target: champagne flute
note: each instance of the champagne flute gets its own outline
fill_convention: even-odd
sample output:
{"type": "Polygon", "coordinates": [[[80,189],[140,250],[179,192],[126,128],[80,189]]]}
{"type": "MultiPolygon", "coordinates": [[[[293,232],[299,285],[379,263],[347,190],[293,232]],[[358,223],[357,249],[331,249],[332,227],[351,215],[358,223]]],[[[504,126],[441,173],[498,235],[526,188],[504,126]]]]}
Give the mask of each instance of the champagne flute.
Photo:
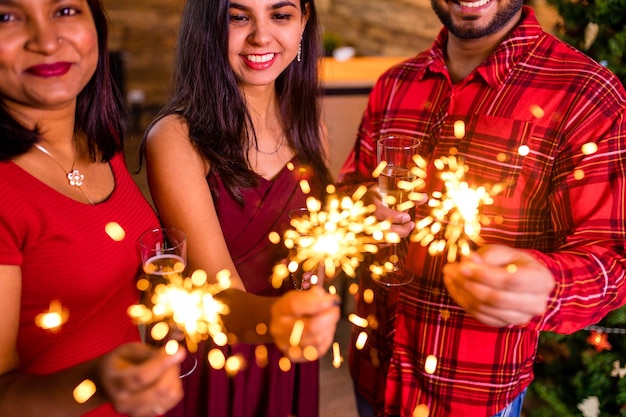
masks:
{"type": "Polygon", "coordinates": [[[143,271],[148,275],[150,283],[154,287],[160,283],[167,283],[176,278],[181,278],[187,263],[186,252],[186,236],[181,230],[174,228],[157,228],[146,231],[140,236],[139,245],[142,259],[143,271]]]}
{"type": "MultiPolygon", "coordinates": [[[[390,135],[381,137],[377,142],[377,163],[385,162],[387,164],[378,177],[379,189],[383,204],[391,209],[395,209],[401,204],[407,201],[410,191],[402,189],[399,185],[402,181],[413,182],[417,176],[411,171],[415,164],[413,156],[419,153],[420,140],[413,137],[390,135]]],[[[381,255],[387,257],[386,262],[391,262],[391,269],[385,274],[375,281],[387,286],[398,286],[407,284],[413,280],[413,274],[404,267],[404,257],[406,250],[406,241],[399,243],[393,243],[381,249],[381,255]]]]}
{"type": "MultiPolygon", "coordinates": [[[[186,236],[184,232],[176,228],[155,228],[145,232],[140,236],[139,245],[142,261],[143,271],[147,276],[150,283],[150,291],[148,295],[160,284],[166,285],[177,280],[182,281],[184,271],[187,265],[186,246],[186,236]]],[[[196,358],[188,353],[186,358],[181,364],[181,379],[191,374],[196,368],[198,363],[196,358]]],[[[171,337],[179,341],[183,337],[178,334],[175,328],[171,333],[171,337]]]]}

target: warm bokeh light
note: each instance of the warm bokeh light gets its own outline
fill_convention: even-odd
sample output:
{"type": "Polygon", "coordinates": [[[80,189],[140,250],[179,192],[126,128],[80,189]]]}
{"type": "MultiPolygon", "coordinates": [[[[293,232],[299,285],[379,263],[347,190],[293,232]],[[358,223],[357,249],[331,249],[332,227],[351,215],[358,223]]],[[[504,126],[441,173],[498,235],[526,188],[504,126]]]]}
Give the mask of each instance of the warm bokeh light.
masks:
{"type": "Polygon", "coordinates": [[[218,349],[213,349],[208,353],[207,357],[209,365],[214,369],[218,370],[223,369],[226,364],[226,359],[222,351],[218,349]]]}
{"type": "Polygon", "coordinates": [[[257,345],[255,348],[255,360],[258,367],[263,368],[267,366],[268,364],[268,350],[266,346],[261,344],[262,345],[257,345]]]}
{"type": "Polygon", "coordinates": [[[61,329],[62,325],[66,323],[69,317],[69,311],[65,308],[64,308],[59,300],[51,300],[48,311],[38,314],[35,318],[35,324],[42,329],[50,331],[54,333],[59,331],[61,329]]]}
{"type": "Polygon", "coordinates": [[[529,146],[523,145],[518,148],[518,152],[520,156],[528,156],[530,153],[530,148],[528,147],[529,146]]]}
{"type": "Polygon", "coordinates": [[[364,331],[360,333],[359,334],[355,343],[355,347],[359,350],[362,350],[365,345],[366,341],[367,343],[368,336],[366,332],[364,331]]]}
{"type": "Polygon", "coordinates": [[[351,323],[357,326],[362,328],[366,328],[369,324],[367,319],[361,317],[354,313],[350,313],[352,314],[349,314],[348,319],[351,323]]]}
{"type": "Polygon", "coordinates": [[[545,115],[545,111],[539,106],[535,104],[533,105],[531,105],[529,109],[532,115],[536,118],[540,119],[544,117],[545,115]]]}
{"type": "Polygon", "coordinates": [[[293,326],[290,336],[289,340],[290,346],[297,346],[300,342],[303,333],[304,327],[304,322],[301,320],[296,320],[293,326]]]}
{"type": "Polygon", "coordinates": [[[105,225],[105,233],[113,240],[117,242],[124,240],[125,236],[125,231],[118,223],[114,222],[110,222],[105,225]]]}
{"type": "Polygon", "coordinates": [[[341,354],[341,351],[339,343],[335,342],[334,342],[332,346],[332,350],[333,356],[332,364],[334,368],[339,368],[343,362],[344,360],[341,354]]]}
{"type": "Polygon", "coordinates": [[[291,369],[292,365],[291,361],[287,358],[285,357],[283,357],[279,359],[279,368],[284,372],[289,372],[291,369]]]}
{"type": "Polygon", "coordinates": [[[79,384],[73,391],[73,397],[76,402],[80,404],[83,404],[89,400],[96,392],[96,386],[94,382],[88,379],[86,379],[79,384]]]}
{"type": "Polygon", "coordinates": [[[596,143],[590,142],[583,145],[581,150],[584,155],[590,155],[594,154],[598,151],[598,147],[596,143]]]}
{"type": "Polygon", "coordinates": [[[243,357],[239,355],[235,355],[226,359],[226,362],[224,368],[227,374],[231,376],[236,375],[239,371],[244,369],[246,366],[246,362],[243,357]]]}
{"type": "Polygon", "coordinates": [[[412,417],[428,417],[429,415],[429,408],[428,406],[424,404],[420,404],[414,409],[412,417]]]}
{"type": "Polygon", "coordinates": [[[437,357],[433,355],[429,355],[426,360],[425,363],[425,372],[429,374],[434,374],[437,368],[438,361],[437,357]]]}
{"type": "Polygon", "coordinates": [[[178,341],[172,339],[168,341],[165,345],[164,349],[167,354],[171,356],[177,353],[180,347],[178,341]]]}
{"type": "Polygon", "coordinates": [[[464,121],[460,120],[456,120],[453,126],[454,134],[455,138],[460,139],[464,138],[466,133],[465,129],[465,125],[464,121]]]}

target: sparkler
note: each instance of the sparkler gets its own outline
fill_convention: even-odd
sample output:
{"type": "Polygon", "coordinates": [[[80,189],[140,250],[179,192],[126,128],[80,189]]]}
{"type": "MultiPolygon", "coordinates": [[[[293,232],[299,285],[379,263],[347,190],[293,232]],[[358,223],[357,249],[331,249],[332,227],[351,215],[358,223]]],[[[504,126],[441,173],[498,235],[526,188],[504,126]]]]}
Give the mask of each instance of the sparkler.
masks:
{"type": "MultiPolygon", "coordinates": [[[[228,306],[213,297],[230,286],[230,271],[224,270],[217,274],[217,283],[211,284],[207,282],[207,274],[201,270],[197,270],[190,277],[184,278],[180,275],[175,274],[169,276],[167,282],[158,284],[152,288],[150,300],[151,308],[143,304],[135,304],[128,308],[129,315],[139,324],[155,324],[152,335],[155,340],[163,340],[172,328],[183,333],[189,351],[194,352],[201,341],[211,337],[217,345],[222,346],[228,342],[222,323],[221,316],[229,313],[228,306]]],[[[145,277],[138,282],[138,288],[144,291],[149,290],[151,286],[145,277]]]]}
{"type": "Polygon", "coordinates": [[[483,243],[480,234],[482,225],[490,223],[490,219],[481,213],[480,207],[493,204],[493,199],[490,195],[499,193],[502,189],[502,185],[488,186],[473,186],[464,181],[464,177],[469,168],[452,155],[436,159],[433,163],[436,169],[441,172],[440,176],[444,183],[445,191],[436,191],[431,194],[428,204],[432,209],[430,215],[425,217],[416,224],[415,232],[411,236],[411,241],[420,243],[424,246],[428,246],[429,253],[433,256],[448,250],[447,257],[448,262],[454,262],[459,254],[468,255],[472,245],[483,243]]]}
{"type": "MultiPolygon", "coordinates": [[[[324,204],[314,197],[307,197],[307,211],[303,216],[291,219],[292,228],[285,231],[282,240],[284,244],[290,251],[287,264],[280,263],[274,267],[272,278],[273,285],[278,288],[286,278],[300,270],[305,273],[321,269],[327,277],[333,277],[339,268],[350,277],[356,277],[356,269],[364,258],[365,254],[378,252],[377,243],[396,240],[398,235],[389,231],[391,224],[387,221],[378,221],[373,214],[375,207],[364,203],[361,199],[367,191],[366,186],[361,186],[350,196],[338,197],[333,186],[329,186],[328,191],[329,196],[324,204]]],[[[278,233],[272,232],[268,238],[276,245],[282,241],[278,233]]]]}

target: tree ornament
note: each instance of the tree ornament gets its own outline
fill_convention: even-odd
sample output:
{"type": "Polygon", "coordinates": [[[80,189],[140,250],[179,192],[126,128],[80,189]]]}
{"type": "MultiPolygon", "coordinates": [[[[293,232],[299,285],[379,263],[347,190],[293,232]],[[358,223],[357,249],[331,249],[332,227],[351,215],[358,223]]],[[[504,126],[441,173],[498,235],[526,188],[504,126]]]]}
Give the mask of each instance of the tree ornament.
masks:
{"type": "Polygon", "coordinates": [[[615,377],[619,376],[620,379],[623,379],[626,374],[626,366],[623,368],[620,367],[620,362],[621,361],[617,360],[613,362],[613,369],[611,373],[611,377],[615,377]]]}
{"type": "Polygon", "coordinates": [[[595,331],[592,331],[590,335],[587,339],[587,342],[591,344],[595,348],[597,352],[602,352],[603,350],[607,350],[611,351],[612,347],[608,340],[608,335],[609,334],[595,331]]]}
{"type": "Polygon", "coordinates": [[[600,417],[600,411],[599,407],[600,405],[598,397],[592,396],[594,397],[588,397],[583,400],[577,407],[583,414],[584,417],[600,417]]]}

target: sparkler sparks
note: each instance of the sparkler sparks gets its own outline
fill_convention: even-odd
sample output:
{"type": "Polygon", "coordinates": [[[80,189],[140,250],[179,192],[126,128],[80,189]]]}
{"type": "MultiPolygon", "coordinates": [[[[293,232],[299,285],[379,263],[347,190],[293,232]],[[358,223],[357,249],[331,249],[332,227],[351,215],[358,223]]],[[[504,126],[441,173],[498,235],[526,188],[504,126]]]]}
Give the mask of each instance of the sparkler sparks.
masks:
{"type": "Polygon", "coordinates": [[[411,236],[411,240],[429,248],[429,253],[433,256],[448,250],[447,257],[448,262],[454,262],[459,254],[468,256],[472,244],[478,244],[482,242],[480,235],[481,226],[490,222],[490,219],[482,214],[480,208],[493,203],[492,195],[500,192],[502,188],[499,184],[492,187],[484,186],[471,186],[462,179],[469,168],[460,161],[453,154],[446,157],[442,157],[434,161],[434,166],[441,172],[440,176],[444,184],[445,192],[437,191],[432,193],[427,205],[432,208],[431,214],[418,222],[414,232],[411,236]]]}
{"type": "Polygon", "coordinates": [[[56,300],[50,301],[49,310],[36,316],[35,321],[36,325],[41,328],[52,332],[56,332],[60,330],[61,326],[67,322],[69,315],[69,311],[61,305],[60,301],[56,300]]]}
{"type": "Polygon", "coordinates": [[[94,382],[88,379],[82,381],[79,385],[75,387],[73,391],[73,395],[74,399],[77,403],[82,404],[86,402],[95,394],[96,390],[96,386],[94,382]]]}
{"type": "MultiPolygon", "coordinates": [[[[229,313],[229,307],[212,297],[230,286],[230,273],[225,270],[218,273],[216,284],[208,284],[206,272],[199,270],[193,273],[191,277],[184,278],[179,274],[169,275],[166,283],[159,283],[152,288],[141,280],[138,284],[138,288],[151,288],[150,307],[143,304],[135,304],[129,308],[129,314],[137,323],[146,324],[155,324],[155,330],[166,324],[170,329],[179,331],[184,334],[188,350],[194,353],[199,342],[211,337],[216,344],[224,345],[227,339],[222,323],[221,316],[229,313]]],[[[158,331],[151,334],[157,340],[161,340],[166,337],[169,331],[158,331]]]]}
{"type": "Polygon", "coordinates": [[[338,368],[340,367],[344,360],[344,359],[341,354],[341,351],[339,343],[335,342],[334,342],[332,346],[333,357],[332,362],[333,367],[337,369],[338,368]]]}
{"type": "MultiPolygon", "coordinates": [[[[326,277],[333,277],[339,268],[350,277],[355,277],[355,271],[367,253],[376,253],[378,249],[376,244],[397,238],[397,234],[389,232],[390,222],[379,222],[373,215],[374,206],[365,204],[361,199],[367,191],[366,186],[361,186],[350,196],[338,197],[333,187],[328,188],[329,196],[325,204],[313,197],[307,197],[307,211],[300,217],[292,218],[290,223],[292,227],[284,233],[282,241],[290,251],[288,263],[275,265],[273,272],[272,282],[275,287],[280,287],[283,281],[299,270],[305,273],[313,271],[323,271],[326,277]]],[[[274,244],[280,243],[281,239],[277,232],[272,232],[269,237],[274,244]]]]}

